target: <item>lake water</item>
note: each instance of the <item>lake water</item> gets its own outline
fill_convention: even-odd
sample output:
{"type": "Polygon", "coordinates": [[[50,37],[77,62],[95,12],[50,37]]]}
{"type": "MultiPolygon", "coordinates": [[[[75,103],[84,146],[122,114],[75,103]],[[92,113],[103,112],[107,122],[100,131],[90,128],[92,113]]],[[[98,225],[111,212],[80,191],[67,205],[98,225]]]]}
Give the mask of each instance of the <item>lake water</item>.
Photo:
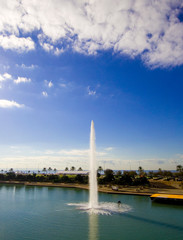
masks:
{"type": "Polygon", "coordinates": [[[60,188],[36,187],[31,187],[8,185],[0,185],[0,240],[56,240],[72,239],[73,240],[116,240],[120,239],[129,240],[179,240],[183,240],[183,206],[176,206],[151,203],[149,197],[122,195],[116,195],[99,193],[99,200],[102,202],[114,202],[121,201],[122,205],[125,204],[129,206],[129,210],[127,212],[109,215],[91,215],[78,209],[74,206],[68,205],[68,203],[79,203],[88,201],[88,190],[60,188]]]}

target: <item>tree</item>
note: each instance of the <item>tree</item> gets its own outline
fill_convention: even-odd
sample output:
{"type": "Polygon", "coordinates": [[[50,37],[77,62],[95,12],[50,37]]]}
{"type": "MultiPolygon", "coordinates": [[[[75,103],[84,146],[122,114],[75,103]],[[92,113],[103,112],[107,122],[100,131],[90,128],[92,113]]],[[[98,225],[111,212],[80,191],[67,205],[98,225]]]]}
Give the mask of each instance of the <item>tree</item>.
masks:
{"type": "Polygon", "coordinates": [[[157,172],[158,176],[162,176],[163,174],[163,172],[161,168],[158,169],[158,174],[157,172]]]}
{"type": "Polygon", "coordinates": [[[122,177],[121,175],[119,179],[118,177],[118,183],[122,185],[131,185],[132,183],[132,178],[129,173],[128,171],[124,171],[122,175],[122,177]]]}
{"type": "Polygon", "coordinates": [[[99,166],[97,171],[100,172],[100,175],[101,173],[103,170],[104,169],[100,166],[99,166]]]}
{"type": "Polygon", "coordinates": [[[144,171],[142,167],[140,166],[139,165],[138,171],[140,176],[143,176],[144,175],[144,171]]]}
{"type": "Polygon", "coordinates": [[[75,181],[80,183],[84,183],[84,176],[83,176],[79,174],[77,174],[75,178],[75,181]]]}
{"type": "Polygon", "coordinates": [[[65,171],[68,171],[69,170],[67,166],[65,169],[65,171]]]}
{"type": "Polygon", "coordinates": [[[122,174],[120,170],[118,170],[116,174],[117,176],[121,176],[122,174]]]}
{"type": "Polygon", "coordinates": [[[52,170],[52,168],[50,166],[48,169],[49,174],[52,170]]]}
{"type": "Polygon", "coordinates": [[[56,173],[57,169],[55,167],[53,171],[55,172],[53,173],[56,173]]]}
{"type": "Polygon", "coordinates": [[[176,170],[176,171],[180,173],[183,172],[183,166],[181,165],[177,165],[176,170]]]}
{"type": "Polygon", "coordinates": [[[108,182],[112,182],[110,181],[114,180],[114,175],[112,170],[111,169],[107,169],[104,171],[105,175],[105,180],[108,182]]]}
{"type": "Polygon", "coordinates": [[[45,172],[46,174],[47,170],[45,167],[42,169],[42,172],[45,172]]]}
{"type": "Polygon", "coordinates": [[[149,171],[148,174],[149,178],[152,178],[154,176],[154,172],[153,171],[149,171]]]}
{"type": "Polygon", "coordinates": [[[142,177],[134,179],[133,184],[133,185],[137,186],[138,185],[144,185],[149,184],[149,183],[148,179],[144,176],[142,176],[142,177]]]}
{"type": "Polygon", "coordinates": [[[9,172],[13,172],[13,168],[11,168],[10,167],[9,172]]]}
{"type": "Polygon", "coordinates": [[[69,182],[69,177],[65,175],[64,175],[60,178],[60,182],[69,182]]]}
{"type": "Polygon", "coordinates": [[[73,171],[75,171],[75,167],[73,165],[70,170],[73,171]]]}
{"type": "Polygon", "coordinates": [[[79,166],[78,171],[82,171],[84,170],[80,167],[79,166]]]}
{"type": "Polygon", "coordinates": [[[134,179],[136,177],[137,173],[136,171],[130,170],[129,172],[128,170],[128,175],[132,178],[134,179]]]}

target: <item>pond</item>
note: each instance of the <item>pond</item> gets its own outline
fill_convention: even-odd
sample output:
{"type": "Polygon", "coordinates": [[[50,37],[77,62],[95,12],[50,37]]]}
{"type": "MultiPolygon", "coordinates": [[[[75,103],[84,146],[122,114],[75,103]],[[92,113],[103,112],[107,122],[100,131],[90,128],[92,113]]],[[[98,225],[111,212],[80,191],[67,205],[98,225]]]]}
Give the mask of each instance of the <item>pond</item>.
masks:
{"type": "Polygon", "coordinates": [[[0,240],[18,240],[22,239],[37,240],[46,240],[50,239],[55,240],[59,239],[76,240],[82,239],[97,240],[111,240],[115,239],[134,240],[152,240],[156,239],[167,240],[182,240],[183,236],[183,206],[179,206],[163,204],[152,203],[149,197],[126,195],[119,195],[99,193],[99,201],[111,204],[117,204],[118,201],[121,201],[122,206],[127,206],[127,211],[105,215],[88,214],[88,213],[78,209],[74,204],[84,203],[88,202],[88,191],[82,189],[43,187],[30,187],[18,185],[0,185],[0,240]]]}

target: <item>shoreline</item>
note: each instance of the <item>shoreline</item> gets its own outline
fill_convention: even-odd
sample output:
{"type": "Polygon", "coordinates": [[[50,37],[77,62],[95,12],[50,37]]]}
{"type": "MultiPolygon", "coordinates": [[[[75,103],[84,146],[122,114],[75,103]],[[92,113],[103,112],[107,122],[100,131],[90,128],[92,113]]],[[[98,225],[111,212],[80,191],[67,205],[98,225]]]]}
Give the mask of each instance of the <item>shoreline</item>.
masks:
{"type": "MultiPolygon", "coordinates": [[[[107,186],[99,185],[98,187],[98,191],[103,193],[112,194],[134,195],[143,196],[150,196],[155,193],[173,194],[182,195],[183,193],[183,189],[171,188],[156,188],[148,186],[139,186],[141,187],[133,186],[127,186],[123,187],[121,186],[117,189],[119,190],[113,190],[111,186],[107,186]]],[[[89,186],[85,184],[81,184],[71,183],[73,184],[65,183],[61,183],[41,182],[34,182],[16,181],[0,181],[0,184],[7,184],[29,186],[48,187],[70,188],[84,189],[87,190],[89,189],[89,186]]]]}

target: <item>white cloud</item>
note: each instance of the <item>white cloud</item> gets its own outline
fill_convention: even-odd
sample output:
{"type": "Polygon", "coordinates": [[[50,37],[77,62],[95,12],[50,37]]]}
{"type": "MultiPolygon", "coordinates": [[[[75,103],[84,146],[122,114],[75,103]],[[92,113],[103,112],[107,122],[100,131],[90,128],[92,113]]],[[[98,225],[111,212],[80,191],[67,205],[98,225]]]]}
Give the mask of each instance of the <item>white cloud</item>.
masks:
{"type": "Polygon", "coordinates": [[[64,49],[62,48],[59,49],[57,46],[54,51],[54,54],[58,56],[59,55],[63,53],[64,51],[64,49]]]}
{"type": "Polygon", "coordinates": [[[33,64],[29,65],[22,64],[20,65],[16,64],[16,67],[25,69],[30,70],[32,70],[38,67],[38,66],[33,64]]]}
{"type": "Polygon", "coordinates": [[[49,52],[53,50],[54,50],[54,46],[48,43],[40,43],[41,47],[42,46],[45,51],[49,52]]]}
{"type": "Polygon", "coordinates": [[[13,49],[19,51],[26,51],[35,49],[35,45],[33,41],[30,37],[33,31],[39,35],[37,35],[39,43],[45,51],[58,55],[69,48],[77,52],[90,55],[102,50],[112,50],[113,52],[127,55],[132,58],[139,55],[146,64],[152,67],[162,67],[175,66],[183,64],[183,23],[179,19],[179,14],[183,8],[183,2],[179,0],[168,0],[164,1],[158,0],[154,1],[140,0],[125,0],[121,1],[117,0],[81,0],[77,1],[67,0],[60,0],[34,1],[26,0],[22,1],[14,0],[2,0],[0,3],[0,45],[5,49],[13,49]],[[23,35],[26,34],[26,37],[19,37],[23,35]]]}
{"type": "Polygon", "coordinates": [[[58,153],[61,155],[78,156],[88,156],[89,152],[89,150],[87,149],[73,149],[71,150],[60,150],[58,153]]]}
{"type": "Polygon", "coordinates": [[[6,73],[4,73],[3,76],[5,79],[11,79],[12,77],[10,74],[6,73]]]}
{"type": "Polygon", "coordinates": [[[0,82],[3,81],[5,81],[12,78],[12,76],[8,73],[4,73],[2,76],[0,73],[0,82]]]}
{"type": "Polygon", "coordinates": [[[66,88],[67,86],[67,84],[65,83],[60,83],[59,86],[63,88],[66,88]]]}
{"type": "Polygon", "coordinates": [[[0,36],[0,45],[2,48],[7,49],[15,50],[19,52],[29,51],[35,49],[35,45],[33,41],[30,37],[24,38],[23,37],[21,38],[14,35],[7,36],[1,35],[0,36]]]}
{"type": "Polygon", "coordinates": [[[0,64],[1,65],[2,65],[3,69],[6,70],[10,69],[10,66],[9,65],[0,64]]]}
{"type": "MultiPolygon", "coordinates": [[[[18,145],[4,145],[0,146],[1,158],[1,164],[2,168],[10,168],[10,167],[22,169],[22,168],[41,169],[44,167],[48,168],[50,165],[53,169],[55,167],[58,169],[64,169],[67,167],[75,166],[76,168],[81,167],[84,169],[88,169],[89,165],[89,149],[79,149],[75,148],[71,149],[59,149],[61,150],[51,148],[47,149],[41,149],[36,146],[18,145]]],[[[174,155],[170,158],[142,158],[137,154],[135,158],[128,157],[120,154],[120,155],[116,152],[117,148],[112,152],[107,150],[109,148],[101,148],[97,153],[97,158],[98,166],[101,166],[105,169],[109,168],[114,169],[127,169],[137,170],[139,166],[139,158],[140,160],[140,165],[146,170],[154,170],[160,168],[168,170],[176,169],[176,165],[182,164],[183,154],[174,155]]]]}
{"type": "Polygon", "coordinates": [[[20,104],[12,100],[13,101],[2,99],[0,99],[0,108],[23,108],[24,106],[24,104],[20,104]]]}
{"type": "MultiPolygon", "coordinates": [[[[84,169],[88,169],[89,161],[89,149],[78,149],[76,148],[72,149],[68,149],[54,150],[56,149],[37,150],[29,146],[19,145],[10,146],[6,146],[0,147],[1,155],[1,162],[2,168],[7,166],[15,168],[30,168],[34,169],[46,167],[52,166],[51,167],[55,167],[59,169],[64,169],[67,167],[75,166],[76,168],[81,167],[84,169]]],[[[97,160],[102,162],[105,154],[105,160],[109,162],[108,156],[108,152],[102,151],[97,151],[97,160]]]]}
{"type": "Polygon", "coordinates": [[[45,86],[49,88],[53,87],[53,85],[52,81],[50,81],[44,80],[45,86]]]}
{"type": "Polygon", "coordinates": [[[43,91],[42,94],[44,97],[48,97],[48,95],[46,91],[43,91]]]}
{"type": "Polygon", "coordinates": [[[31,82],[31,79],[29,78],[23,77],[19,77],[13,81],[15,82],[13,83],[19,84],[20,83],[24,83],[31,82]]]}
{"type": "Polygon", "coordinates": [[[53,85],[54,84],[50,81],[49,80],[48,86],[50,89],[53,85]]]}
{"type": "Polygon", "coordinates": [[[96,95],[96,91],[95,90],[91,90],[89,85],[87,88],[87,91],[88,95],[95,96],[96,95]]]}
{"type": "MultiPolygon", "coordinates": [[[[83,157],[88,158],[90,151],[89,149],[75,149],[67,150],[63,149],[57,152],[57,154],[61,155],[66,156],[73,157],[71,156],[83,157]]],[[[100,157],[106,155],[107,155],[107,151],[103,150],[105,151],[97,151],[96,154],[99,158],[100,157]]]]}
{"type": "Polygon", "coordinates": [[[111,151],[115,149],[112,147],[108,147],[104,149],[106,150],[104,151],[111,151]]]}

